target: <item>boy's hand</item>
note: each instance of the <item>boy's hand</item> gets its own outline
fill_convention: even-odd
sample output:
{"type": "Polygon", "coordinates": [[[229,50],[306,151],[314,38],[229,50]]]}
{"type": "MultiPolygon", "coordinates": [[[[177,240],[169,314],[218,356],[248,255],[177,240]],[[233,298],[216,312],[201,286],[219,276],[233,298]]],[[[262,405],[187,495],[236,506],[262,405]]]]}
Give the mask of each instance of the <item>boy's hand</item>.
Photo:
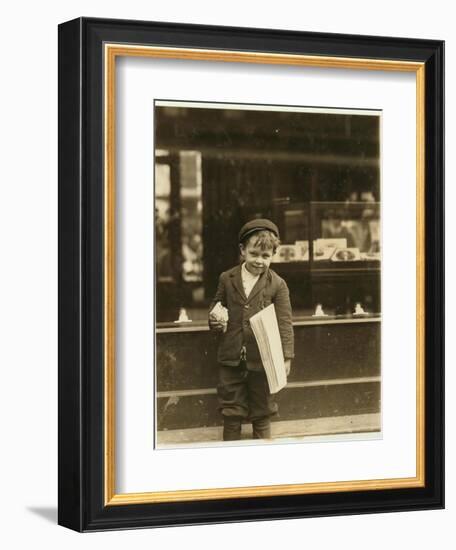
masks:
{"type": "Polygon", "coordinates": [[[223,332],[225,329],[226,325],[227,324],[220,321],[218,321],[210,317],[209,318],[209,328],[214,331],[217,332],[223,332]]]}
{"type": "Polygon", "coordinates": [[[285,365],[286,375],[288,376],[290,374],[291,366],[291,361],[290,359],[286,359],[284,363],[285,365]]]}

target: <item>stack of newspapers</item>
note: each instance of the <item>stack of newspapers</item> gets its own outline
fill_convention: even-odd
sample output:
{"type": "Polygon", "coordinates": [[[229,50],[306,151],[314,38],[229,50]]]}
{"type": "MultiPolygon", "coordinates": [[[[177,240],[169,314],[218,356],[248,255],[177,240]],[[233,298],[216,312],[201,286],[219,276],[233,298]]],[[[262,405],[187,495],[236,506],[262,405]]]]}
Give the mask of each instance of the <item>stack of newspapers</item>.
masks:
{"type": "Polygon", "coordinates": [[[279,330],[274,304],[273,303],[250,318],[250,323],[258,345],[263,365],[264,366],[271,394],[276,393],[287,385],[287,377],[285,368],[283,352],[279,330]]]}

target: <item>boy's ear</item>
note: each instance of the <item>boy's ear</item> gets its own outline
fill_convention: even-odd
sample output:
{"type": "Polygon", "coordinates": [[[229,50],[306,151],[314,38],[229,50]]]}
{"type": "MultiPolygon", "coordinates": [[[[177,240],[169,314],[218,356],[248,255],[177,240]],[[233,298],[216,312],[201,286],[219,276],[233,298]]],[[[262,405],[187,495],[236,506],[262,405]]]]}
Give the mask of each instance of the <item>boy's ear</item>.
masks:
{"type": "Polygon", "coordinates": [[[239,245],[239,249],[242,256],[244,253],[244,246],[241,242],[239,245]]]}

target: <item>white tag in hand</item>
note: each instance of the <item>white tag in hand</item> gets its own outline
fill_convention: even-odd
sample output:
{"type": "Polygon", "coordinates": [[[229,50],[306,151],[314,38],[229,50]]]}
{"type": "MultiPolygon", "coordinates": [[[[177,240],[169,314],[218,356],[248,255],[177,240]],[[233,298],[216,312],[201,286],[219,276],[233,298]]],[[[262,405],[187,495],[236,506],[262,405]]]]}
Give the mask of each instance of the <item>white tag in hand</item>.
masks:
{"type": "Polygon", "coordinates": [[[227,328],[228,319],[229,317],[227,308],[222,305],[221,302],[217,302],[212,310],[211,309],[210,315],[211,319],[223,324],[223,332],[226,332],[227,328]]]}

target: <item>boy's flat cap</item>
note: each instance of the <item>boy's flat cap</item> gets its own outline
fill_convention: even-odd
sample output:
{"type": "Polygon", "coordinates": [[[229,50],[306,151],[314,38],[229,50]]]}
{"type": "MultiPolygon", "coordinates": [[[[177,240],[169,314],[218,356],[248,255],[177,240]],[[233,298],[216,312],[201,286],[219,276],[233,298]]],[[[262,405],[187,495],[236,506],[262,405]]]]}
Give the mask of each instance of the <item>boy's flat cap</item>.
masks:
{"type": "Polygon", "coordinates": [[[255,219],[246,223],[241,229],[239,233],[239,242],[241,243],[249,236],[255,232],[263,230],[268,230],[275,234],[280,239],[278,227],[271,221],[267,219],[255,219]]]}

